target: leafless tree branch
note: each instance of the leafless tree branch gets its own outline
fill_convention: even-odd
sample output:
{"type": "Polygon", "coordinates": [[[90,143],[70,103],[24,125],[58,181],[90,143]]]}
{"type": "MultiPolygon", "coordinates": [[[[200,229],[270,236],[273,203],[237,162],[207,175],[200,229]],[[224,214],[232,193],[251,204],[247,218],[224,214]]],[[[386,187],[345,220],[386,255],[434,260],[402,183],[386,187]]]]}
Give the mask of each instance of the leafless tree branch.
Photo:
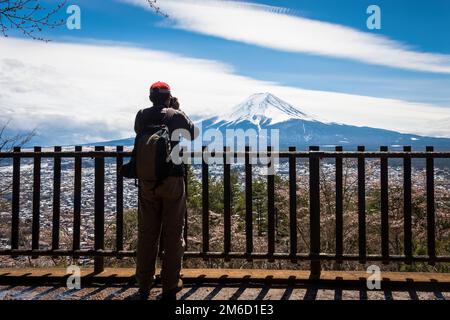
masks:
{"type": "MultiPolygon", "coordinates": [[[[15,146],[21,147],[28,143],[34,137],[36,133],[36,129],[24,134],[17,134],[10,136],[6,136],[6,131],[11,121],[7,121],[7,122],[0,126],[0,152],[8,152],[12,151],[15,146]]],[[[7,185],[0,189],[0,195],[6,192],[12,185],[7,185]]],[[[2,160],[4,160],[0,158],[0,165],[2,160]]],[[[0,176],[1,179],[1,173],[0,176]]]]}
{"type": "Polygon", "coordinates": [[[36,129],[24,134],[17,134],[9,137],[5,135],[6,130],[10,123],[10,121],[8,121],[0,127],[0,152],[7,152],[12,151],[13,147],[18,146],[20,147],[25,145],[27,143],[34,137],[36,133],[36,129]]]}
{"type": "Polygon", "coordinates": [[[167,13],[163,12],[159,6],[157,4],[157,0],[147,0],[148,3],[151,8],[158,14],[166,18],[170,17],[169,16],[167,13]]]}
{"type": "Polygon", "coordinates": [[[27,37],[37,40],[48,42],[49,40],[37,35],[45,28],[53,29],[66,23],[64,19],[55,20],[54,17],[66,4],[66,0],[59,1],[59,2],[54,8],[48,9],[42,6],[40,0],[0,0],[0,33],[7,37],[13,30],[17,30],[27,37]]]}

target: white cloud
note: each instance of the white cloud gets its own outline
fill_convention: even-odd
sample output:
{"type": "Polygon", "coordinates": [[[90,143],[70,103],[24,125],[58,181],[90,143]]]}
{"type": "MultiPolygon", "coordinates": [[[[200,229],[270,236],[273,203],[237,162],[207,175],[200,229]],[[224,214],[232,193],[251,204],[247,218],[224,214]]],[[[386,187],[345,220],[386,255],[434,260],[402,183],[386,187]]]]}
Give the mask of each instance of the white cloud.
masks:
{"type": "Polygon", "coordinates": [[[255,92],[271,92],[308,113],[323,119],[355,125],[363,125],[426,135],[450,136],[450,126],[436,126],[429,125],[449,116],[449,109],[425,104],[412,103],[399,100],[299,89],[237,75],[230,66],[214,61],[189,58],[165,52],[114,45],[47,43],[25,40],[0,38],[0,122],[11,118],[14,129],[25,130],[37,127],[43,135],[51,138],[51,143],[82,143],[96,140],[113,139],[131,136],[135,113],[138,109],[148,106],[148,87],[153,81],[162,80],[172,84],[174,95],[179,96],[183,109],[190,115],[207,116],[227,112],[235,105],[255,92]]]}
{"type": "MultiPolygon", "coordinates": [[[[290,15],[290,11],[282,8],[231,1],[203,0],[166,0],[158,3],[164,12],[168,13],[174,27],[203,34],[289,52],[295,52],[349,59],[365,63],[404,69],[437,73],[450,73],[450,55],[415,51],[404,44],[386,37],[367,32],[362,32],[346,26],[314,20],[298,16],[290,15]]],[[[146,0],[121,0],[128,3],[141,6],[151,11],[146,0]]]]}

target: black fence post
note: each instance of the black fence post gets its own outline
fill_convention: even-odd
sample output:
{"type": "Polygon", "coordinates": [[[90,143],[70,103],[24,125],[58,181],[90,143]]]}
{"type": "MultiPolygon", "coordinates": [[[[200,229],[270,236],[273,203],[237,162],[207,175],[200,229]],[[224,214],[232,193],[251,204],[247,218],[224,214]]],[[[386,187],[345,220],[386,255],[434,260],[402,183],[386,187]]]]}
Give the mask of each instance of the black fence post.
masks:
{"type": "MultiPolygon", "coordinates": [[[[246,241],[246,254],[250,256],[253,251],[253,212],[252,177],[252,166],[250,162],[250,147],[246,145],[245,150],[245,208],[245,219],[246,241]]],[[[251,260],[249,257],[247,260],[251,260]]]]}
{"type": "Polygon", "coordinates": [[[357,149],[360,154],[358,157],[358,162],[357,166],[358,168],[357,172],[358,176],[358,236],[359,258],[359,263],[366,263],[366,216],[365,183],[365,154],[364,156],[365,146],[358,146],[357,149]]]}
{"type": "Polygon", "coordinates": [[[203,146],[202,149],[202,204],[202,245],[203,243],[202,250],[205,255],[209,250],[209,166],[207,162],[209,160],[205,158],[205,152],[207,152],[206,146],[203,146]]]}
{"type": "MultiPolygon", "coordinates": [[[[383,264],[389,264],[389,194],[388,171],[388,160],[387,155],[381,157],[380,162],[380,191],[381,195],[380,197],[381,201],[380,205],[381,219],[381,250],[382,254],[383,264]]],[[[385,146],[381,146],[380,149],[381,152],[387,152],[389,147],[385,146]]]]}
{"type": "Polygon", "coordinates": [[[267,230],[268,250],[269,262],[273,262],[273,255],[275,251],[275,179],[274,172],[269,171],[269,167],[275,165],[268,160],[271,159],[271,153],[272,149],[269,145],[267,148],[267,158],[268,162],[267,177],[267,197],[268,219],[267,230]]]}
{"type": "MultiPolygon", "coordinates": [[[[21,147],[14,147],[13,150],[14,153],[13,158],[13,174],[12,197],[12,212],[11,235],[11,249],[15,250],[19,248],[19,233],[20,211],[20,164],[21,162],[19,153],[21,152],[21,147]]],[[[16,257],[13,254],[12,257],[16,257]]]]}
{"type": "MultiPolygon", "coordinates": [[[[186,252],[188,249],[188,211],[187,206],[185,211],[184,218],[184,222],[183,235],[185,244],[184,248],[186,252]]],[[[184,167],[184,171],[185,173],[184,178],[184,182],[185,194],[186,200],[188,197],[188,187],[189,189],[188,182],[189,168],[188,164],[185,164],[184,167]]]]}
{"type": "Polygon", "coordinates": [[[321,272],[320,253],[320,160],[319,147],[315,146],[310,146],[309,165],[309,180],[310,196],[309,194],[310,202],[310,246],[311,268],[311,275],[315,277],[319,277],[321,272]]]}
{"type": "MultiPolygon", "coordinates": [[[[61,155],[55,154],[54,159],[54,165],[53,188],[53,211],[52,234],[52,250],[56,250],[59,249],[59,243],[60,221],[60,201],[61,179],[61,155]]],[[[59,146],[54,146],[54,152],[59,154],[63,149],[59,146]]]]}
{"type": "MultiPolygon", "coordinates": [[[[36,146],[34,149],[33,177],[33,187],[32,210],[32,250],[39,250],[40,234],[40,202],[41,180],[41,147],[36,146]]],[[[38,255],[33,254],[32,257],[34,259],[38,258],[38,255]]]]}
{"type": "Polygon", "coordinates": [[[227,255],[231,250],[231,188],[230,165],[231,160],[229,147],[224,147],[223,150],[224,181],[224,254],[227,255]]]}
{"type": "MultiPolygon", "coordinates": [[[[75,146],[75,151],[76,155],[74,161],[74,206],[73,229],[73,240],[72,247],[74,252],[80,249],[80,238],[81,216],[81,190],[82,168],[82,160],[81,155],[77,154],[82,152],[82,146],[75,146]]],[[[73,258],[78,257],[74,253],[73,258]]]]}
{"type": "MultiPolygon", "coordinates": [[[[95,200],[94,219],[94,245],[96,253],[98,253],[104,249],[104,186],[105,176],[104,169],[105,160],[103,156],[97,155],[95,158],[95,200]]],[[[95,256],[94,261],[94,273],[101,273],[104,269],[104,256],[95,256]]],[[[96,146],[95,149],[96,152],[101,152],[106,149],[102,146],[96,146]]]]}
{"type": "MultiPolygon", "coordinates": [[[[335,161],[335,191],[336,189],[335,199],[336,205],[335,203],[336,242],[336,263],[342,263],[343,249],[343,161],[342,157],[336,156],[335,161]]],[[[336,152],[342,152],[343,150],[342,146],[336,146],[335,149],[336,152]]]]}
{"type": "Polygon", "coordinates": [[[411,146],[404,146],[403,150],[405,153],[403,160],[403,195],[404,201],[403,205],[404,221],[404,252],[406,259],[406,264],[412,264],[412,199],[411,190],[412,186],[411,175],[411,157],[410,153],[412,149],[411,146]]]}
{"type": "Polygon", "coordinates": [[[427,146],[426,150],[428,154],[426,160],[426,185],[427,193],[426,191],[427,201],[427,238],[429,262],[430,265],[434,265],[436,257],[435,242],[435,200],[434,169],[434,160],[432,152],[434,152],[434,148],[431,146],[427,146]]]}
{"type": "Polygon", "coordinates": [[[296,154],[295,156],[296,148],[294,147],[289,147],[289,201],[289,211],[290,233],[290,248],[291,262],[295,263],[297,261],[295,258],[297,254],[297,201],[296,194],[297,190],[296,173],[296,154]]]}
{"type": "Polygon", "coordinates": [[[122,251],[123,249],[123,190],[123,177],[120,173],[120,170],[123,164],[123,155],[120,154],[124,151],[123,146],[117,146],[116,149],[117,153],[116,164],[116,251],[122,251]]]}

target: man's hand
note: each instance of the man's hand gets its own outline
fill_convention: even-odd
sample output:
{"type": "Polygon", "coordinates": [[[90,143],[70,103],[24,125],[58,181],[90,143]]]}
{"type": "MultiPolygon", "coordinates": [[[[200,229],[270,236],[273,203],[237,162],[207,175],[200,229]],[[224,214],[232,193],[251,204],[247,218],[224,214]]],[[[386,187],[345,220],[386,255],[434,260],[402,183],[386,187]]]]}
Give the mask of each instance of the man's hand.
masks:
{"type": "Polygon", "coordinates": [[[170,103],[170,108],[177,110],[179,110],[180,106],[180,105],[177,98],[176,97],[172,97],[170,103]]]}

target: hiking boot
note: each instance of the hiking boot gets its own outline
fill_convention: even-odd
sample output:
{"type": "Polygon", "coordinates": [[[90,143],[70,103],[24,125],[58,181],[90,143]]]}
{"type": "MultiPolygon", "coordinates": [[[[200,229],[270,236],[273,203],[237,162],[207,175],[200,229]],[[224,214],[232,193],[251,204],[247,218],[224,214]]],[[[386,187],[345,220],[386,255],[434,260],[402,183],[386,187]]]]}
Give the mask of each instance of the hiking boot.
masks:
{"type": "Polygon", "coordinates": [[[150,292],[150,289],[139,289],[138,291],[140,301],[141,300],[148,300],[150,292]]]}
{"type": "Polygon", "coordinates": [[[148,300],[148,299],[150,292],[151,289],[156,286],[156,277],[154,276],[152,276],[150,285],[148,287],[146,286],[139,288],[138,293],[140,301],[141,300],[148,300]]]}
{"type": "Polygon", "coordinates": [[[176,299],[176,294],[182,290],[183,288],[183,282],[180,278],[177,285],[175,288],[167,290],[163,290],[161,298],[161,300],[170,301],[175,301],[176,299]]]}

